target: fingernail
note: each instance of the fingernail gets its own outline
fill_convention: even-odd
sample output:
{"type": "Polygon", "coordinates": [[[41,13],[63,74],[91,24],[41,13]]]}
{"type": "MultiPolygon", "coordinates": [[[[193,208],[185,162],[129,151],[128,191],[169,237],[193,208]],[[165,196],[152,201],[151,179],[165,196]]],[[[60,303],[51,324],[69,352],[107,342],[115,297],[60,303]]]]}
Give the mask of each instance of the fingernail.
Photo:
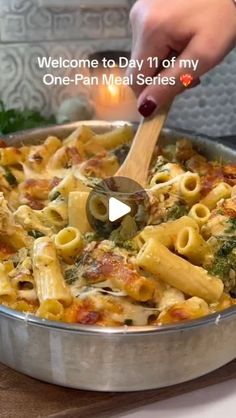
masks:
{"type": "Polygon", "coordinates": [[[138,109],[138,110],[143,117],[149,117],[157,108],[157,104],[151,97],[147,97],[142,103],[138,109]]]}
{"type": "Polygon", "coordinates": [[[195,79],[189,87],[190,88],[194,88],[200,85],[201,84],[201,80],[199,79],[196,80],[195,79]]]}

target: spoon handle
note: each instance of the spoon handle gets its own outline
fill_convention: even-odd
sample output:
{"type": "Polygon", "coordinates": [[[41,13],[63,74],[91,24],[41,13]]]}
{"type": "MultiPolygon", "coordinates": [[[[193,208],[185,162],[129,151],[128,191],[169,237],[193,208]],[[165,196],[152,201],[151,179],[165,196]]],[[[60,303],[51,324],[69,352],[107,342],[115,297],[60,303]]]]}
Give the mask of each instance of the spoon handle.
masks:
{"type": "Polygon", "coordinates": [[[149,118],[142,118],[139,127],[135,136],[130,150],[124,162],[116,174],[116,176],[121,176],[125,177],[130,178],[138,183],[142,186],[145,186],[147,179],[148,175],[148,171],[155,146],[156,145],[160,135],[160,133],[168,115],[170,104],[168,107],[164,108],[159,112],[153,116],[149,118]]]}

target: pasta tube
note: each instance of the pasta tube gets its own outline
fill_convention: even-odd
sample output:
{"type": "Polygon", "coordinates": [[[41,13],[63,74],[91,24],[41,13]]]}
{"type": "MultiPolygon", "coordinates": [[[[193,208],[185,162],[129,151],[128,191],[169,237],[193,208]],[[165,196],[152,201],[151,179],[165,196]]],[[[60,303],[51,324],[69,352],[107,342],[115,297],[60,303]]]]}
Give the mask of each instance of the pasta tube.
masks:
{"type": "Polygon", "coordinates": [[[25,300],[17,300],[11,307],[16,310],[22,312],[28,313],[32,313],[34,314],[36,313],[37,305],[35,303],[33,304],[25,300]]]}
{"type": "Polygon", "coordinates": [[[201,184],[200,177],[198,174],[194,173],[187,173],[185,176],[180,179],[179,186],[179,190],[180,194],[184,200],[188,203],[191,203],[195,202],[200,199],[199,198],[201,189],[201,184]]]}
{"type": "Polygon", "coordinates": [[[44,319],[50,320],[53,321],[58,321],[62,320],[64,313],[64,308],[62,304],[57,300],[53,299],[50,299],[43,301],[36,313],[36,315],[44,319]]]}
{"type": "Polygon", "coordinates": [[[64,145],[69,146],[76,146],[78,142],[82,143],[86,143],[95,135],[94,133],[88,126],[84,125],[80,125],[77,129],[70,134],[63,142],[64,145]]]}
{"type": "Polygon", "coordinates": [[[63,227],[67,224],[68,220],[68,211],[67,204],[64,200],[58,199],[56,199],[48,204],[42,211],[43,217],[44,215],[45,222],[48,225],[53,225],[57,227],[63,227]]]}
{"type": "Polygon", "coordinates": [[[175,244],[175,248],[178,253],[184,256],[188,259],[194,264],[200,265],[204,264],[209,257],[213,255],[210,247],[207,243],[202,237],[194,228],[190,227],[184,227],[179,233],[176,240],[175,244]]]}
{"type": "Polygon", "coordinates": [[[108,211],[109,213],[108,206],[108,199],[105,195],[97,194],[93,194],[90,199],[89,204],[89,209],[91,213],[91,214],[94,218],[103,222],[108,222],[109,216],[108,211]]]}
{"type": "Polygon", "coordinates": [[[53,188],[49,194],[49,198],[53,198],[55,196],[60,195],[67,199],[70,192],[73,191],[89,191],[90,189],[82,183],[82,181],[76,178],[73,173],[69,172],[64,178],[57,186],[53,188]]]}
{"type": "Polygon", "coordinates": [[[140,251],[137,257],[137,262],[139,266],[170,285],[180,290],[186,294],[192,296],[197,296],[209,302],[216,302],[222,295],[224,286],[222,281],[220,279],[212,277],[201,267],[194,266],[187,261],[172,253],[157,240],[151,239],[144,246],[140,251]]]}
{"type": "Polygon", "coordinates": [[[92,231],[92,229],[88,221],[86,211],[86,206],[89,193],[87,192],[70,192],[69,194],[68,207],[69,225],[76,228],[83,234],[92,231]]]}
{"type": "Polygon", "coordinates": [[[145,227],[143,231],[136,238],[138,238],[140,243],[143,243],[147,241],[152,238],[156,239],[164,245],[169,248],[174,248],[174,244],[178,234],[185,227],[191,227],[198,232],[199,228],[195,220],[187,216],[184,216],[174,221],[170,221],[156,226],[149,226],[145,227]]]}
{"type": "Polygon", "coordinates": [[[128,125],[123,126],[107,133],[94,135],[91,141],[96,143],[109,150],[130,142],[133,138],[133,131],[132,127],[128,125]]]}
{"type": "Polygon", "coordinates": [[[168,190],[177,184],[188,175],[192,173],[187,172],[187,173],[180,174],[173,178],[165,182],[162,182],[158,184],[153,185],[150,189],[147,189],[147,192],[152,192],[150,193],[157,197],[161,194],[168,190]]]}
{"type": "Polygon", "coordinates": [[[196,203],[191,209],[188,215],[190,217],[193,219],[198,223],[199,227],[201,227],[208,222],[208,221],[210,217],[211,213],[208,207],[203,204],[200,203],[196,203]]]}
{"type": "Polygon", "coordinates": [[[150,279],[136,275],[130,275],[127,281],[125,277],[115,275],[111,276],[110,280],[113,285],[119,289],[124,291],[131,297],[135,300],[138,301],[144,302],[152,299],[156,287],[154,282],[150,279]]]}
{"type": "Polygon", "coordinates": [[[61,142],[57,137],[49,136],[43,144],[31,147],[30,150],[26,163],[28,163],[33,170],[38,171],[42,170],[45,165],[48,161],[51,156],[62,146],[61,142]]]}
{"type": "Polygon", "coordinates": [[[70,291],[65,282],[60,267],[59,261],[56,254],[56,250],[54,245],[52,241],[49,237],[43,237],[35,240],[33,248],[33,269],[36,286],[37,294],[38,298],[41,303],[48,299],[55,299],[61,302],[63,305],[68,306],[71,302],[71,295],[70,291]]]}
{"type": "Polygon", "coordinates": [[[68,264],[73,263],[74,257],[78,255],[81,251],[83,248],[83,239],[81,234],[77,228],[71,227],[67,227],[63,229],[55,236],[55,246],[58,254],[62,257],[65,262],[70,263],[68,264]]]}
{"type": "Polygon", "coordinates": [[[50,228],[45,226],[42,221],[42,212],[40,211],[33,210],[33,209],[26,205],[21,205],[14,213],[14,219],[28,231],[30,231],[34,230],[39,231],[43,234],[48,235],[46,234],[51,234],[51,230],[50,228]]]}
{"type": "Polygon", "coordinates": [[[4,166],[13,165],[18,164],[24,160],[24,155],[21,150],[21,149],[13,147],[7,147],[5,148],[0,148],[0,164],[4,166]]]}
{"type": "Polygon", "coordinates": [[[14,287],[13,287],[9,278],[6,272],[5,273],[4,265],[2,264],[0,264],[0,303],[12,303],[15,301],[16,297],[16,293],[14,287]]]}
{"type": "Polygon", "coordinates": [[[210,314],[210,309],[207,303],[202,299],[197,297],[193,297],[189,299],[179,303],[175,304],[166,311],[162,312],[158,318],[158,325],[168,324],[173,323],[179,322],[185,320],[191,320],[199,318],[206,315],[210,314]]]}
{"type": "Polygon", "coordinates": [[[155,174],[152,178],[150,184],[151,187],[153,187],[158,184],[168,182],[170,178],[170,175],[168,171],[163,171],[155,174]]]}
{"type": "Polygon", "coordinates": [[[231,195],[232,187],[228,184],[224,182],[221,182],[214,188],[210,191],[204,199],[202,199],[200,203],[204,204],[206,206],[211,210],[215,208],[217,205],[218,201],[220,201],[222,199],[226,199],[230,197],[231,195]]]}
{"type": "Polygon", "coordinates": [[[37,300],[37,296],[35,287],[35,283],[33,277],[29,275],[22,273],[12,278],[12,283],[17,292],[17,296],[22,299],[24,299],[30,301],[35,301],[37,300]]]}
{"type": "Polygon", "coordinates": [[[4,197],[2,192],[0,192],[0,234],[4,236],[4,241],[11,245],[15,249],[19,249],[25,246],[27,247],[29,244],[29,238],[24,230],[21,226],[16,224],[13,214],[10,210],[7,203],[6,199],[4,197]]]}

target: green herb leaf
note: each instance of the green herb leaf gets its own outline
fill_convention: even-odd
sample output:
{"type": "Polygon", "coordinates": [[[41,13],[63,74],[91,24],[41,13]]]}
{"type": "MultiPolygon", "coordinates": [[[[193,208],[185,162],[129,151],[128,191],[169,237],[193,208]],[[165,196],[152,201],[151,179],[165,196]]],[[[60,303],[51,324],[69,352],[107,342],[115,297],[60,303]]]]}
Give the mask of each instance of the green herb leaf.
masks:
{"type": "Polygon", "coordinates": [[[211,275],[218,276],[223,279],[225,277],[229,275],[230,269],[231,267],[228,261],[227,257],[217,255],[210,269],[209,268],[209,272],[211,275]]]}
{"type": "Polygon", "coordinates": [[[90,243],[94,241],[98,241],[100,239],[98,235],[96,234],[98,233],[92,232],[88,232],[83,235],[84,240],[88,243],[90,243]]]}
{"type": "Polygon", "coordinates": [[[225,241],[220,249],[217,254],[219,256],[226,256],[230,254],[235,247],[236,249],[236,239],[230,239],[226,241],[225,241]]]}
{"type": "Polygon", "coordinates": [[[124,321],[124,325],[131,326],[133,325],[133,320],[131,319],[125,319],[124,321]]]}
{"type": "Polygon", "coordinates": [[[0,134],[7,134],[18,131],[32,128],[37,127],[44,126],[56,123],[55,117],[53,116],[45,117],[38,112],[39,111],[26,109],[25,110],[11,109],[6,110],[4,104],[0,99],[0,134]]]}
{"type": "Polygon", "coordinates": [[[69,285],[73,284],[78,278],[78,271],[76,267],[72,267],[74,268],[70,268],[66,270],[65,270],[64,274],[66,283],[69,285]]]}
{"type": "Polygon", "coordinates": [[[236,218],[231,218],[226,222],[230,225],[229,226],[225,231],[227,233],[231,233],[236,232],[236,218]]]}
{"type": "Polygon", "coordinates": [[[55,200],[61,195],[59,191],[58,191],[54,193],[51,198],[50,201],[54,201],[55,200]]]}
{"type": "Polygon", "coordinates": [[[18,185],[17,179],[16,178],[8,167],[4,167],[5,173],[4,178],[5,176],[5,178],[9,184],[10,186],[15,187],[18,185]]]}
{"type": "Polygon", "coordinates": [[[187,207],[184,205],[180,203],[177,203],[169,209],[166,215],[164,220],[165,222],[171,220],[175,220],[181,218],[182,216],[187,215],[188,211],[187,207]]]}
{"type": "Polygon", "coordinates": [[[127,156],[129,152],[130,148],[130,146],[126,144],[123,144],[123,145],[113,150],[113,153],[116,157],[120,165],[123,163],[127,156]]]}
{"type": "Polygon", "coordinates": [[[46,235],[40,231],[36,230],[30,230],[32,231],[28,231],[28,235],[36,239],[42,237],[46,235]]]}

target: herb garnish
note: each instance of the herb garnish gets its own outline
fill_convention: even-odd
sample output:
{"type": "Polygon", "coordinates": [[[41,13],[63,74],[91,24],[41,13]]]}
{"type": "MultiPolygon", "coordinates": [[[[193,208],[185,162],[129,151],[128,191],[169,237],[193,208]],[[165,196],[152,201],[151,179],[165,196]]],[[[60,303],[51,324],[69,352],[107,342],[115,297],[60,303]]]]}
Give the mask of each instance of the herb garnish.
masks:
{"type": "Polygon", "coordinates": [[[231,218],[226,222],[230,225],[229,226],[225,231],[227,233],[236,232],[236,218],[231,218]]]}
{"type": "Polygon", "coordinates": [[[28,235],[36,239],[41,237],[45,236],[45,234],[38,230],[30,230],[32,231],[28,231],[28,235]]]}
{"type": "Polygon", "coordinates": [[[187,215],[188,211],[187,207],[184,205],[180,203],[177,203],[174,205],[168,210],[164,220],[165,222],[171,220],[175,220],[180,218],[185,215],[187,215]]]}
{"type": "Polygon", "coordinates": [[[61,195],[59,191],[58,191],[54,193],[51,198],[50,201],[54,201],[55,200],[61,195]]]}
{"type": "Polygon", "coordinates": [[[54,116],[46,117],[42,116],[38,111],[34,110],[24,109],[26,110],[10,109],[6,109],[2,101],[0,99],[0,134],[7,134],[21,130],[29,129],[31,128],[43,126],[56,123],[54,116]]]}
{"type": "Polygon", "coordinates": [[[131,319],[125,319],[124,321],[124,325],[131,326],[133,325],[133,320],[131,319]]]}
{"type": "Polygon", "coordinates": [[[69,285],[73,284],[78,278],[78,271],[77,267],[73,267],[71,268],[70,268],[66,270],[65,270],[64,274],[66,283],[69,285]]]}
{"type": "Polygon", "coordinates": [[[5,176],[5,178],[9,184],[10,186],[15,187],[18,185],[17,179],[16,178],[8,167],[4,167],[5,173],[4,178],[5,176]]]}

